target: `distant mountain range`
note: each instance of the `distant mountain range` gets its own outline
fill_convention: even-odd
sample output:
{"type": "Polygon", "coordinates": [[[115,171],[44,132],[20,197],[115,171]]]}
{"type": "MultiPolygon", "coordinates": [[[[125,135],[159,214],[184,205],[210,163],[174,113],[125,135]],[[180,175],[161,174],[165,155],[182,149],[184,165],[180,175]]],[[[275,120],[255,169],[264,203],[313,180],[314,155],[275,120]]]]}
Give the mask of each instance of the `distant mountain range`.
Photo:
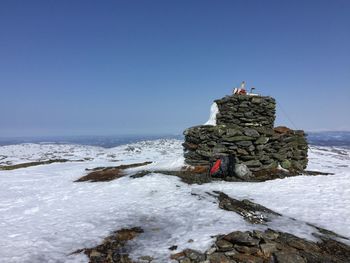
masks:
{"type": "Polygon", "coordinates": [[[327,132],[307,132],[308,136],[308,142],[313,145],[328,146],[345,146],[350,147],[350,131],[329,131],[327,132]]]}
{"type": "MultiPolygon", "coordinates": [[[[134,143],[139,141],[160,139],[165,138],[170,138],[181,139],[184,137],[181,135],[153,135],[155,136],[147,135],[143,136],[139,135],[125,136],[118,135],[116,136],[71,136],[29,137],[7,138],[0,138],[0,145],[6,145],[26,143],[54,143],[75,144],[88,145],[99,146],[108,148],[130,143],[134,143]]],[[[333,146],[350,147],[350,131],[331,131],[327,132],[307,132],[308,136],[307,138],[309,143],[312,145],[327,146],[333,146]]]]}
{"type": "Polygon", "coordinates": [[[184,137],[181,135],[126,135],[104,136],[87,136],[48,136],[26,137],[19,137],[5,138],[7,137],[0,138],[0,146],[27,143],[44,143],[71,144],[86,145],[95,146],[99,146],[107,148],[116,147],[116,146],[144,141],[160,139],[181,139],[184,137]]]}

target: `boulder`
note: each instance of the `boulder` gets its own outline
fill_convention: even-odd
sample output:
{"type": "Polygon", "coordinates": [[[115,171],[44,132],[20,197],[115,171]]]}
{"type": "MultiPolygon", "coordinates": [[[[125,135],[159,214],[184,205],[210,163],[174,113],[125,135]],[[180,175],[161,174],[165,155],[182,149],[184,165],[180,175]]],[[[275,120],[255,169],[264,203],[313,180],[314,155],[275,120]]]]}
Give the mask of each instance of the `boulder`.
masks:
{"type": "Polygon", "coordinates": [[[242,164],[236,164],[235,167],[235,175],[239,178],[245,180],[249,180],[252,174],[252,173],[249,169],[245,164],[241,163],[242,164]]]}

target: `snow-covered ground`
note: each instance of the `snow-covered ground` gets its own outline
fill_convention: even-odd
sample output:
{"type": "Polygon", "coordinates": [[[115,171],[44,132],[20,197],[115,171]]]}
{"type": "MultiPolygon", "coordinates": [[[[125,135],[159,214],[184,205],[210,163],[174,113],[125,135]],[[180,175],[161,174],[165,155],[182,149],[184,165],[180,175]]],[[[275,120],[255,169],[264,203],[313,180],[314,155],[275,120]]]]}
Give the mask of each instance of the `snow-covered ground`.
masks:
{"type": "Polygon", "coordinates": [[[140,226],[146,231],[133,241],[135,248],[133,256],[149,255],[157,258],[159,262],[166,262],[170,253],[169,246],[177,245],[179,251],[185,248],[204,250],[211,245],[213,235],[241,230],[263,229],[267,227],[289,232],[302,237],[313,239],[311,232],[315,230],[302,222],[308,222],[333,231],[350,238],[350,150],[327,147],[313,147],[309,152],[310,160],[309,169],[336,173],[329,176],[301,176],[259,183],[239,183],[219,182],[202,185],[187,185],[175,177],[155,174],[136,179],[125,177],[109,182],[85,183],[72,183],[86,173],[85,168],[92,168],[100,166],[111,166],[148,161],[155,161],[148,168],[161,169],[174,169],[182,166],[183,162],[181,140],[157,140],[126,145],[108,149],[90,146],[47,144],[25,144],[0,147],[0,166],[41,160],[58,159],[66,159],[78,161],[36,166],[9,171],[0,171],[0,251],[2,256],[0,262],[87,262],[85,255],[68,255],[75,250],[96,245],[113,230],[128,227],[140,226]],[[222,191],[232,197],[240,199],[246,198],[265,206],[288,217],[280,219],[273,220],[268,226],[250,225],[235,213],[219,209],[215,198],[205,193],[216,190],[222,191]],[[294,222],[288,216],[299,220],[294,222]],[[191,238],[197,242],[188,243],[191,238]]]}

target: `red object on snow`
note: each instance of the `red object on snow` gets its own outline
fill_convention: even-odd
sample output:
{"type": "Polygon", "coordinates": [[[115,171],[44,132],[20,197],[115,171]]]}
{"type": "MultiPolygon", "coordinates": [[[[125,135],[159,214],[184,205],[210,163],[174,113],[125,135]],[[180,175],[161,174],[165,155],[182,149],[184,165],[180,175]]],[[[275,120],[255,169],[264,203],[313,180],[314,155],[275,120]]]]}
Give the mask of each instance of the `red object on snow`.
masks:
{"type": "Polygon", "coordinates": [[[221,161],[219,158],[214,164],[210,170],[210,175],[212,175],[216,173],[219,169],[221,165],[221,161]]]}

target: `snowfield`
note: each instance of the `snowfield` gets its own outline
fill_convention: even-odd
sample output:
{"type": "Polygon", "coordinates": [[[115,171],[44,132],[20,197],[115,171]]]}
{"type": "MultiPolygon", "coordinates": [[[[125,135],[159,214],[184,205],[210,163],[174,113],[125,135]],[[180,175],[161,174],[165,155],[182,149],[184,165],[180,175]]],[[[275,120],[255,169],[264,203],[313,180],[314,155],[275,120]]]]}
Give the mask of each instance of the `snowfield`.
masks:
{"type": "MultiPolygon", "coordinates": [[[[156,258],[156,262],[167,262],[171,251],[167,248],[178,245],[177,252],[187,248],[204,250],[210,246],[213,241],[212,236],[239,230],[247,230],[271,228],[291,233],[312,240],[316,239],[310,234],[315,230],[305,223],[311,223],[350,238],[350,150],[330,147],[313,147],[309,153],[310,161],[308,169],[336,173],[328,176],[301,176],[258,183],[241,183],[219,182],[201,185],[189,185],[182,182],[176,177],[153,173],[151,175],[135,179],[124,177],[110,182],[80,183],[72,182],[87,173],[84,169],[102,166],[113,166],[148,161],[154,161],[146,168],[153,169],[177,169],[183,165],[181,140],[155,140],[120,146],[108,149],[90,146],[50,144],[25,144],[0,147],[0,165],[10,165],[41,160],[60,159],[75,160],[70,162],[36,166],[8,171],[0,171],[0,251],[2,256],[0,262],[87,262],[87,258],[84,254],[70,255],[74,251],[82,248],[95,246],[113,231],[122,228],[140,226],[146,231],[131,242],[135,248],[131,256],[136,257],[148,255],[156,258]],[[234,198],[251,200],[286,216],[272,221],[266,226],[249,224],[238,215],[218,208],[217,200],[206,192],[221,191],[234,198]],[[197,242],[189,243],[190,238],[197,242]]],[[[145,166],[128,170],[130,172],[144,169],[145,166]]]]}

